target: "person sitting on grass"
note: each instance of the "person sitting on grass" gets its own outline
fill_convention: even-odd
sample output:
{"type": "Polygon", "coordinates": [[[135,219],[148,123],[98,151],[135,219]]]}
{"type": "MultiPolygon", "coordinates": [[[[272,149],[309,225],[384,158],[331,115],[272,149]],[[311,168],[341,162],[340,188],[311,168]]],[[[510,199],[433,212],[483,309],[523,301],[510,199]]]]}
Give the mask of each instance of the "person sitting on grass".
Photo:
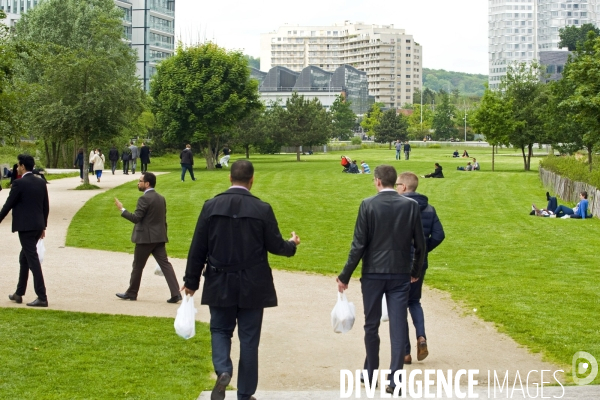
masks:
{"type": "Polygon", "coordinates": [[[480,170],[480,166],[478,162],[477,163],[476,158],[473,158],[472,161],[473,161],[472,163],[473,169],[472,169],[473,171],[480,170]]]}
{"type": "Polygon", "coordinates": [[[464,171],[472,171],[473,169],[473,165],[472,167],[471,162],[468,162],[466,166],[465,167],[459,166],[458,165],[457,170],[464,171]]]}
{"type": "Polygon", "coordinates": [[[458,150],[455,150],[453,153],[452,157],[454,158],[458,158],[459,157],[459,153],[458,150]]]}
{"type": "Polygon", "coordinates": [[[350,164],[349,168],[348,168],[347,172],[351,174],[359,174],[360,172],[360,171],[356,163],[356,160],[353,160],[350,164]]]}
{"type": "Polygon", "coordinates": [[[424,178],[444,178],[444,176],[442,170],[443,169],[441,165],[438,164],[440,163],[435,163],[435,169],[432,173],[422,176],[424,178]]]}
{"type": "Polygon", "coordinates": [[[462,157],[470,158],[469,157],[469,155],[466,149],[463,151],[463,153],[462,157]]]}
{"type": "Polygon", "coordinates": [[[570,208],[566,206],[562,205],[558,206],[554,213],[555,215],[550,217],[561,218],[579,218],[581,219],[590,218],[587,213],[588,205],[588,201],[587,199],[588,195],[587,191],[583,191],[579,193],[580,200],[574,208],[570,208]]]}
{"type": "Polygon", "coordinates": [[[371,172],[369,165],[363,160],[361,162],[361,173],[366,174],[370,174],[371,172]]]}

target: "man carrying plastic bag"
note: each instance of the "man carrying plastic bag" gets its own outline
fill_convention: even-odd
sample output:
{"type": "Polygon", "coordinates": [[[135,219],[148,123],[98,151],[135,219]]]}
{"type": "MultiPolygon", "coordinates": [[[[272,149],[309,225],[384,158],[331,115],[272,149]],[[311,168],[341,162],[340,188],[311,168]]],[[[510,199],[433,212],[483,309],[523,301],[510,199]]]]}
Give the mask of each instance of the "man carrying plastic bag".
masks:
{"type": "Polygon", "coordinates": [[[396,390],[393,380],[393,375],[404,367],[406,325],[408,298],[411,282],[418,281],[425,254],[425,241],[418,202],[399,195],[394,189],[397,176],[396,170],[391,166],[381,165],[374,170],[374,182],[378,195],[363,200],[360,206],[354,232],[353,239],[347,262],[337,280],[339,293],[347,289],[351,277],[358,264],[362,259],[362,271],[361,286],[365,318],[365,341],[366,353],[365,368],[368,374],[365,378],[372,382],[375,369],[379,369],[379,347],[380,343],[378,331],[382,314],[382,295],[386,296],[389,317],[392,360],[390,364],[391,375],[387,378],[392,382],[385,390],[393,394],[396,390]],[[414,245],[414,260],[411,256],[411,245],[414,245]]]}

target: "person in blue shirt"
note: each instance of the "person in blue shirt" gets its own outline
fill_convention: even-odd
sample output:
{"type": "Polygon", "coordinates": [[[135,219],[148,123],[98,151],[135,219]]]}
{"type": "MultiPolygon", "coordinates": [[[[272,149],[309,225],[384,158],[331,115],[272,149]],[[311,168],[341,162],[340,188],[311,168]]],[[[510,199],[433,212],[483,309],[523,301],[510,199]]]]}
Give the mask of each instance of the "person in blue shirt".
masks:
{"type": "Polygon", "coordinates": [[[588,194],[585,190],[579,193],[580,197],[580,200],[574,208],[570,208],[566,206],[562,205],[557,207],[554,213],[555,215],[549,217],[564,218],[579,218],[584,219],[587,217],[589,218],[587,214],[588,204],[588,199],[587,201],[588,194]]]}
{"type": "Polygon", "coordinates": [[[362,162],[361,160],[362,173],[365,174],[370,174],[371,172],[369,165],[363,160],[362,162]]]}

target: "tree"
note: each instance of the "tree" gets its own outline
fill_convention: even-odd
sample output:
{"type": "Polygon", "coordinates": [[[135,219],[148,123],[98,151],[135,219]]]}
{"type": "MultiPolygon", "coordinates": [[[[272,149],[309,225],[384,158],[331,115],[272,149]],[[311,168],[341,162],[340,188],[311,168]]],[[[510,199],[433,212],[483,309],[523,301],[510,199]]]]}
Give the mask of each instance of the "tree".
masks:
{"type": "MultiPolygon", "coordinates": [[[[29,91],[26,104],[28,126],[31,132],[44,139],[48,162],[55,165],[58,158],[58,151],[66,142],[74,139],[81,144],[86,155],[90,141],[98,142],[116,137],[137,118],[142,110],[143,91],[135,73],[137,55],[123,40],[122,14],[112,0],[46,0],[24,15],[16,28],[16,44],[28,50],[28,56],[19,58],[19,78],[27,83],[29,91]]],[[[84,184],[89,183],[88,175],[84,174],[84,184]]]]}
{"type": "Polygon", "coordinates": [[[436,107],[433,118],[432,127],[435,131],[435,140],[446,138],[457,137],[458,131],[455,125],[454,119],[457,113],[457,112],[454,106],[450,104],[450,96],[444,91],[440,91],[441,104],[436,105],[436,107]]]}
{"type": "Polygon", "coordinates": [[[254,146],[258,147],[265,143],[267,138],[266,119],[264,109],[253,109],[250,114],[238,122],[232,131],[232,134],[230,140],[230,144],[243,147],[245,151],[245,155],[247,159],[250,158],[250,147],[254,146]]]}
{"type": "Polygon", "coordinates": [[[515,129],[516,123],[513,118],[513,109],[511,101],[505,102],[503,99],[501,93],[492,91],[487,87],[479,107],[472,116],[471,124],[474,130],[484,135],[488,143],[492,144],[492,172],[494,168],[495,147],[499,145],[509,145],[509,133],[515,129]]]}
{"type": "Polygon", "coordinates": [[[258,82],[250,78],[247,60],[241,52],[226,50],[211,42],[187,47],[179,45],[174,56],[162,61],[157,67],[157,73],[152,77],[150,93],[154,100],[153,107],[158,126],[164,131],[164,140],[174,145],[186,143],[198,144],[205,154],[207,169],[214,169],[219,146],[225,141],[227,133],[234,129],[237,123],[256,109],[260,109],[261,105],[258,92],[258,82]]]}
{"type": "Polygon", "coordinates": [[[349,140],[354,134],[353,130],[356,120],[356,114],[352,111],[350,102],[345,100],[341,95],[337,95],[335,100],[330,109],[330,111],[332,122],[332,136],[336,137],[340,140],[349,140]]]}
{"type": "Polygon", "coordinates": [[[366,115],[360,123],[360,126],[370,135],[372,135],[375,128],[378,125],[383,113],[381,109],[384,105],[381,103],[374,103],[370,108],[366,115]]]}
{"type": "Polygon", "coordinates": [[[407,131],[411,138],[419,140],[428,135],[432,127],[433,119],[433,113],[430,106],[426,104],[423,104],[422,115],[422,124],[421,121],[421,104],[413,104],[413,112],[408,118],[408,127],[407,131]]]}
{"type": "Polygon", "coordinates": [[[297,161],[300,161],[301,146],[309,146],[326,144],[331,136],[331,121],[330,116],[317,98],[310,100],[304,98],[304,96],[294,92],[291,97],[287,99],[285,109],[281,108],[277,108],[274,114],[275,129],[278,137],[280,137],[285,145],[289,146],[296,147],[297,161]]]}
{"type": "Polygon", "coordinates": [[[388,109],[383,115],[379,123],[374,130],[375,136],[374,141],[380,143],[389,143],[389,148],[391,149],[392,141],[399,140],[403,141],[407,139],[407,134],[408,122],[406,117],[401,114],[397,114],[396,109],[388,109]]]}
{"type": "Polygon", "coordinates": [[[600,36],[600,29],[596,27],[591,23],[587,23],[578,27],[574,25],[565,27],[559,29],[559,33],[560,41],[558,45],[559,48],[567,47],[569,51],[575,51],[578,47],[582,46],[584,42],[588,39],[588,32],[594,32],[595,36],[600,36]]]}

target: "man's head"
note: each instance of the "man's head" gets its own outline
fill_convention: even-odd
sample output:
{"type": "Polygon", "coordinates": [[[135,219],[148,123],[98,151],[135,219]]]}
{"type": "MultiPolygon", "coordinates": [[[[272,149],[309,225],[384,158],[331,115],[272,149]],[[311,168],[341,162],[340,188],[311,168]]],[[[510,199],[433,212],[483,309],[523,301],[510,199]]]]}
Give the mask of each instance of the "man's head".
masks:
{"type": "Polygon", "coordinates": [[[189,149],[191,149],[191,145],[190,144],[186,144],[186,148],[189,149]]]}
{"type": "Polygon", "coordinates": [[[439,168],[440,167],[439,163],[435,162],[437,163],[434,164],[436,168],[439,168]]]}
{"type": "Polygon", "coordinates": [[[476,162],[476,158],[474,158],[472,160],[474,164],[476,162]]]}
{"type": "Polygon", "coordinates": [[[374,175],[374,179],[379,191],[384,188],[388,189],[393,188],[397,178],[397,173],[394,167],[387,165],[380,165],[375,168],[374,175]]]}
{"type": "Polygon", "coordinates": [[[418,176],[411,172],[404,172],[397,177],[396,184],[396,188],[398,193],[402,193],[415,192],[418,186],[418,176]]]}
{"type": "Polygon", "coordinates": [[[31,172],[34,168],[35,162],[33,157],[29,155],[21,154],[17,157],[18,159],[18,172],[21,176],[22,175],[26,172],[31,172]]]}
{"type": "Polygon", "coordinates": [[[251,188],[253,181],[254,168],[251,162],[246,160],[237,160],[231,165],[230,176],[230,182],[234,185],[239,186],[243,186],[249,189],[251,188]]]}
{"type": "Polygon", "coordinates": [[[588,194],[587,191],[582,191],[581,193],[580,191],[580,196],[582,199],[586,199],[588,198],[588,194]]]}
{"type": "Polygon", "coordinates": [[[156,182],[156,176],[152,173],[148,172],[144,172],[141,176],[138,182],[138,190],[141,191],[145,191],[149,189],[150,188],[155,188],[156,182]]]}
{"type": "Polygon", "coordinates": [[[132,141],[130,141],[130,145],[134,145],[134,142],[132,141]]]}

